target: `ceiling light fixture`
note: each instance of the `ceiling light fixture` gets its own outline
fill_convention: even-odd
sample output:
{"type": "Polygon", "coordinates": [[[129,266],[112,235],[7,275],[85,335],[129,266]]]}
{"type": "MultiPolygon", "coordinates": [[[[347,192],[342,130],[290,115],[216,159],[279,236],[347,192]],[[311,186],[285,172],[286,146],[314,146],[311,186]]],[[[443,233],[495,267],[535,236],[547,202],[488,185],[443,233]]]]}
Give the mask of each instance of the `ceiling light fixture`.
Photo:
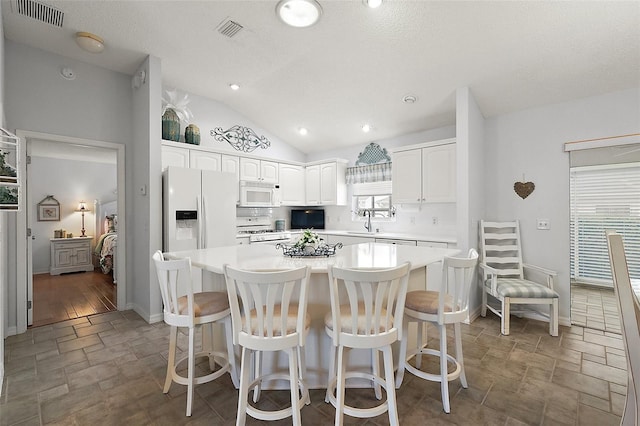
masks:
{"type": "Polygon", "coordinates": [[[412,104],[416,102],[417,101],[417,97],[412,95],[407,95],[402,98],[403,102],[406,103],[412,104]]]}
{"type": "Polygon", "coordinates": [[[306,128],[302,127],[298,130],[300,134],[304,136],[308,134],[308,130],[306,128]]]}
{"type": "Polygon", "coordinates": [[[377,8],[382,4],[383,0],[363,0],[363,3],[370,8],[377,8]]]}
{"type": "Polygon", "coordinates": [[[104,49],[104,42],[102,38],[94,34],[87,32],[76,32],[76,41],[79,46],[83,49],[91,53],[101,53],[104,49]]]}
{"type": "Polygon", "coordinates": [[[281,0],[276,7],[276,15],[286,24],[295,27],[301,28],[310,26],[316,23],[319,19],[322,13],[322,9],[319,3],[315,0],[281,0]]]}
{"type": "Polygon", "coordinates": [[[239,90],[240,86],[238,84],[232,83],[234,84],[230,84],[229,87],[232,88],[230,89],[235,91],[239,90]]]}
{"type": "Polygon", "coordinates": [[[364,124],[362,127],[362,131],[366,133],[370,131],[371,130],[371,126],[368,124],[364,124]]]}

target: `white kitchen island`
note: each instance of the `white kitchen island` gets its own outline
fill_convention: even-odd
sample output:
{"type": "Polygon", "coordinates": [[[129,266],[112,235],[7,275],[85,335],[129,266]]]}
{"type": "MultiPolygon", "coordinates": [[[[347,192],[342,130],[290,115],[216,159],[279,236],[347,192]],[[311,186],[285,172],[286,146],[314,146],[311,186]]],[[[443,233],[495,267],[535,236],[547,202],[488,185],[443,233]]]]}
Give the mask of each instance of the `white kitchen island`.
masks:
{"type": "MultiPolygon", "coordinates": [[[[170,259],[191,258],[192,265],[207,271],[203,280],[203,289],[211,291],[226,291],[223,273],[223,265],[228,264],[238,269],[261,270],[284,269],[310,265],[312,274],[309,285],[308,310],[311,317],[311,329],[305,346],[308,376],[307,381],[310,388],[326,388],[331,342],[324,329],[324,316],[330,311],[329,286],[327,271],[329,265],[351,268],[385,268],[392,267],[408,262],[412,264],[408,290],[424,289],[426,285],[426,266],[442,260],[444,256],[454,256],[461,252],[457,249],[438,248],[377,243],[362,243],[339,248],[336,255],[328,257],[305,257],[299,258],[285,257],[280,250],[271,245],[243,245],[165,253],[165,257],[170,259]]],[[[288,368],[285,354],[269,357],[265,353],[264,366],[270,370],[288,368]]],[[[353,350],[350,355],[350,366],[370,366],[370,352],[353,350]]],[[[218,338],[215,343],[223,343],[224,339],[218,338]]],[[[415,332],[409,334],[415,338],[415,332]]],[[[288,382],[281,385],[288,386],[288,382]]]]}

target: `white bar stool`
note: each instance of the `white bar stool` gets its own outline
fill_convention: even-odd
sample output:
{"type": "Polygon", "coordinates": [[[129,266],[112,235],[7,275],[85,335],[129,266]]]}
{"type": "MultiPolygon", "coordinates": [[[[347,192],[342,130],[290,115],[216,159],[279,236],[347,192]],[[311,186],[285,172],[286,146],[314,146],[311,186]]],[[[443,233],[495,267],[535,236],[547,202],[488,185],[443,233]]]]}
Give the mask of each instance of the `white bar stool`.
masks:
{"type": "Polygon", "coordinates": [[[308,389],[304,380],[306,373],[304,350],[305,339],[309,331],[310,317],[307,313],[307,291],[310,272],[309,267],[285,270],[269,271],[248,271],[236,269],[228,265],[223,265],[225,274],[233,327],[233,342],[242,346],[241,368],[237,419],[236,426],[245,425],[247,415],[260,420],[279,420],[291,416],[293,425],[301,425],[301,407],[310,402],[308,389]],[[289,380],[292,406],[284,409],[269,411],[259,409],[248,403],[248,394],[250,389],[254,388],[254,403],[259,397],[261,383],[270,380],[289,380]],[[260,374],[260,357],[263,352],[287,351],[289,363],[289,374],[280,373],[260,374]],[[255,355],[256,366],[254,379],[250,382],[251,354],[255,355]],[[299,293],[298,303],[292,302],[292,296],[299,293]]]}
{"type": "Polygon", "coordinates": [[[186,416],[191,416],[193,400],[194,386],[212,381],[229,372],[233,381],[237,384],[237,376],[235,372],[235,356],[231,339],[231,318],[227,294],[222,292],[206,292],[194,293],[191,284],[191,259],[171,260],[165,260],[162,253],[158,250],[153,256],[163,301],[164,317],[165,323],[171,326],[167,371],[163,392],[168,394],[172,381],[187,386],[187,397],[186,416]],[[196,328],[200,326],[206,326],[207,332],[211,333],[211,344],[213,344],[213,330],[212,323],[224,323],[227,342],[227,353],[219,352],[204,348],[201,352],[195,353],[194,345],[196,328]],[[189,331],[188,353],[176,361],[177,327],[186,327],[189,331]],[[195,359],[201,357],[208,357],[210,366],[213,372],[203,376],[195,377],[195,359]],[[186,377],[177,373],[177,366],[187,359],[188,372],[186,377]],[[188,282],[186,295],[178,295],[178,282],[188,282]],[[220,368],[215,370],[216,362],[220,368]]]}
{"type": "Polygon", "coordinates": [[[405,370],[426,380],[440,382],[443,407],[447,414],[450,410],[448,382],[459,377],[464,388],[468,388],[464,368],[460,324],[467,318],[470,287],[478,260],[478,254],[475,249],[471,249],[467,258],[444,257],[442,279],[439,291],[412,291],[407,293],[405,306],[403,326],[403,337],[400,348],[399,361],[396,380],[396,387],[400,387],[403,380],[405,370]],[[430,322],[438,328],[440,336],[440,351],[423,347],[421,326],[425,322],[430,322]],[[421,358],[423,354],[439,357],[440,365],[440,374],[432,374],[421,370],[421,358]],[[419,335],[417,348],[407,351],[408,322],[418,322],[419,335]],[[447,353],[447,335],[446,324],[453,324],[455,333],[456,358],[447,353]],[[406,361],[416,354],[416,368],[406,361]],[[454,372],[448,373],[448,361],[456,366],[454,372]]]}
{"type": "Polygon", "coordinates": [[[335,425],[342,425],[344,413],[353,417],[370,418],[388,412],[390,425],[399,425],[394,383],[394,369],[391,345],[402,338],[402,331],[401,327],[410,268],[411,264],[407,263],[394,268],[358,270],[329,266],[331,310],[325,317],[325,328],[333,343],[333,351],[330,362],[326,401],[332,403],[336,409],[335,425]],[[380,387],[384,388],[387,396],[386,401],[374,407],[364,409],[345,405],[345,382],[346,378],[362,378],[372,381],[377,399],[381,399],[380,387]],[[372,373],[357,371],[346,371],[346,357],[350,349],[369,349],[373,350],[372,363],[372,373]],[[383,352],[384,378],[378,371],[378,351],[383,352]],[[337,352],[337,376],[336,373],[336,350],[337,352]]]}

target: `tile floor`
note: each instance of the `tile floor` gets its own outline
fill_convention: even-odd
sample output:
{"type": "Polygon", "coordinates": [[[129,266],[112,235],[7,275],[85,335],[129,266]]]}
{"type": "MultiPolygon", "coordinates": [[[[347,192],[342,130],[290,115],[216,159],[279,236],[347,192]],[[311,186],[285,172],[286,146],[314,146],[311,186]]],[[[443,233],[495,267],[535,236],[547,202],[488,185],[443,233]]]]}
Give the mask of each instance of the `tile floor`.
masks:
{"type": "MultiPolygon", "coordinates": [[[[162,393],[168,344],[168,328],[162,323],[148,324],[132,311],[100,314],[30,329],[24,334],[7,338],[5,342],[5,376],[0,403],[0,425],[199,425],[232,425],[235,421],[237,394],[227,374],[217,381],[196,387],[193,417],[184,417],[186,401],[185,387],[173,384],[168,395],[162,393]]],[[[439,383],[424,381],[408,374],[397,393],[401,425],[447,424],[472,425],[618,425],[623,407],[627,376],[621,335],[576,326],[560,328],[560,336],[555,338],[547,334],[547,324],[512,317],[511,336],[500,336],[500,319],[488,313],[487,318],[479,318],[470,325],[463,325],[463,341],[469,389],[462,389],[458,380],[451,383],[451,415],[442,411],[439,383]]],[[[303,425],[333,425],[334,408],[324,402],[324,390],[312,390],[312,404],[302,409],[303,425]]],[[[261,404],[278,407],[286,404],[288,393],[284,391],[263,392],[261,404]]],[[[352,404],[369,404],[373,397],[372,389],[359,389],[346,392],[352,404]]],[[[345,424],[372,425],[388,425],[386,416],[362,421],[345,416],[345,424]]],[[[179,344],[184,349],[187,336],[181,335],[179,344]]],[[[208,368],[204,359],[198,368],[208,368]]],[[[435,338],[429,346],[438,346],[435,338]]],[[[249,419],[248,424],[262,423],[249,419]]],[[[286,421],[271,424],[291,424],[286,421]]]]}
{"type": "Polygon", "coordinates": [[[571,319],[573,324],[594,329],[617,333],[621,333],[621,329],[618,308],[618,303],[613,288],[600,287],[573,283],[571,286],[571,319]]]}

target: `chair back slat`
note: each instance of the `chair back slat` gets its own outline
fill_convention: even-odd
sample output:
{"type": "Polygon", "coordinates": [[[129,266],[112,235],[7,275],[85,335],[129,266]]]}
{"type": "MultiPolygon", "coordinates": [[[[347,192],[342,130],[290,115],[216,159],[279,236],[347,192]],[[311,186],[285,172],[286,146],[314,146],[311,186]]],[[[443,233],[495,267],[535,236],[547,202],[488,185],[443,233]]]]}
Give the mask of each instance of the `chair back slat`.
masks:
{"type": "Polygon", "coordinates": [[[407,263],[395,268],[375,270],[371,269],[347,269],[333,266],[329,268],[329,275],[332,311],[333,330],[332,337],[336,346],[344,336],[371,338],[390,333],[396,333],[401,339],[402,320],[407,287],[410,264],[407,263]],[[347,317],[341,317],[341,306],[348,306],[351,314],[347,317]]]}
{"type": "Polygon", "coordinates": [[[157,251],[152,257],[154,261],[159,285],[163,303],[163,311],[165,316],[175,317],[182,316],[190,317],[192,323],[195,316],[193,297],[193,291],[191,283],[191,262],[190,258],[175,260],[165,260],[161,251],[157,251]],[[187,312],[180,312],[178,299],[183,296],[187,296],[187,312]],[[186,283],[186,295],[179,293],[178,288],[182,282],[186,283]]]}
{"type": "Polygon", "coordinates": [[[441,318],[448,315],[452,316],[466,315],[468,311],[470,290],[479,256],[475,249],[470,249],[467,258],[445,257],[443,263],[443,282],[440,292],[438,313],[441,318]],[[451,305],[450,310],[445,309],[446,294],[450,297],[451,305]]]}
{"type": "Polygon", "coordinates": [[[228,265],[224,265],[225,274],[230,305],[231,309],[234,343],[257,348],[251,344],[259,345],[259,341],[276,337],[287,337],[298,339],[300,346],[304,344],[307,289],[310,270],[306,267],[285,270],[251,271],[237,269],[228,265]],[[289,319],[292,303],[297,303],[297,313],[294,327],[289,319]],[[298,302],[293,301],[297,292],[298,302]]]}
{"type": "Polygon", "coordinates": [[[504,277],[524,278],[519,221],[500,222],[486,221],[480,221],[480,243],[481,249],[480,258],[482,262],[498,271],[497,276],[504,277]]]}

